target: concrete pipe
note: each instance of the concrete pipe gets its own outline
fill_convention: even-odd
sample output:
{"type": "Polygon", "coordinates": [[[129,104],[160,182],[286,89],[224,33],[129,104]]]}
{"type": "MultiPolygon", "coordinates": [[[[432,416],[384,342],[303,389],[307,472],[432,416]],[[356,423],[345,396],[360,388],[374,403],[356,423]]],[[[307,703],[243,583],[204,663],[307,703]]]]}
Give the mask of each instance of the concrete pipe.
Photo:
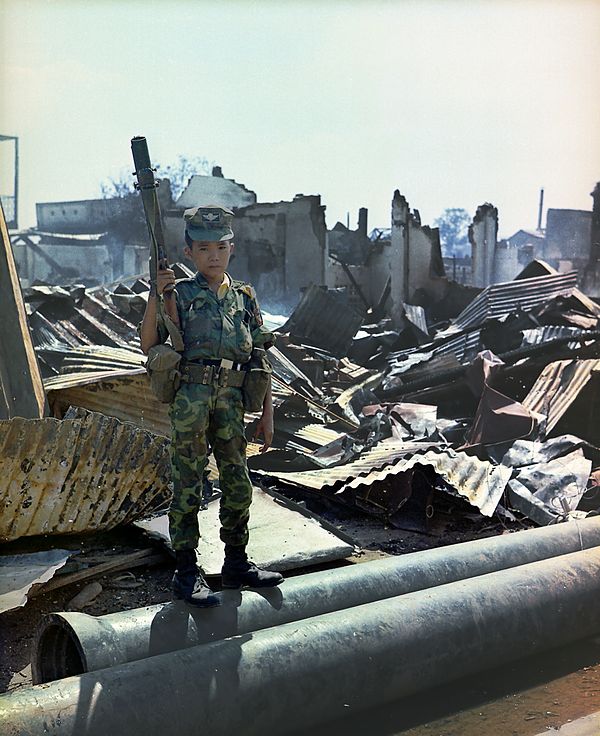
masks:
{"type": "Polygon", "coordinates": [[[306,733],[312,727],[365,708],[377,707],[432,686],[596,634],[600,629],[600,547],[533,563],[288,624],[0,695],[0,733],[4,736],[104,736],[111,734],[150,736],[176,732],[182,736],[198,734],[260,736],[294,731],[306,733]]]}
{"type": "Polygon", "coordinates": [[[287,579],[282,588],[268,591],[223,592],[221,608],[198,610],[181,603],[158,605],[96,617],[76,612],[55,613],[45,617],[36,637],[32,659],[33,683],[41,683],[220,639],[363,604],[600,545],[600,517],[499,536],[287,579]]]}

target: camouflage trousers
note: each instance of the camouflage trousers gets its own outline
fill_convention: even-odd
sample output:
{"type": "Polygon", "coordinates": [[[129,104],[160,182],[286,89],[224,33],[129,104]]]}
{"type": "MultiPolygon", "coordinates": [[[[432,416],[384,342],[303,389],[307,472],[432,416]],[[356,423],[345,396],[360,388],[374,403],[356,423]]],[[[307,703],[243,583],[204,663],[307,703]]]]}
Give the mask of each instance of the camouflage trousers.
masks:
{"type": "Polygon", "coordinates": [[[227,544],[238,546],[247,545],[249,512],[252,496],[252,487],[248,474],[246,460],[246,441],[244,433],[244,413],[240,388],[192,383],[185,383],[180,387],[169,409],[172,427],[171,457],[173,496],[169,511],[169,527],[172,546],[176,550],[196,547],[199,539],[198,514],[202,498],[203,475],[207,464],[208,447],[212,448],[218,467],[222,495],[220,503],[220,539],[227,544]]]}

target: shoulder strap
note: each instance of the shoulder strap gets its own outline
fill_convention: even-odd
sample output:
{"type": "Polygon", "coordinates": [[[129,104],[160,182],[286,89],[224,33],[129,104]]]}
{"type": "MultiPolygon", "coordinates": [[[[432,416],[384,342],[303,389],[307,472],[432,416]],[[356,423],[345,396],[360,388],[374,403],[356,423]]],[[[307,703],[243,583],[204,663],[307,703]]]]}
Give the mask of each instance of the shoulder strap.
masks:
{"type": "Polygon", "coordinates": [[[171,339],[174,350],[178,352],[183,352],[184,348],[184,342],[180,331],[166,312],[164,306],[164,301],[162,295],[158,296],[157,311],[157,326],[162,324],[171,339]]]}

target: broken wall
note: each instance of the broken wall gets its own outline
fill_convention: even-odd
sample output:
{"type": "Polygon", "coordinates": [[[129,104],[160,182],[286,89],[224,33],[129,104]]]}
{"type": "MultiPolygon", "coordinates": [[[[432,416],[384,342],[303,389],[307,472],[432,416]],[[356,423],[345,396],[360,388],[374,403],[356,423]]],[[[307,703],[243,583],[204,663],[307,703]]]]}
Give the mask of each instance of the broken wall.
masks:
{"type": "Polygon", "coordinates": [[[186,188],[176,202],[176,208],[184,209],[200,205],[217,204],[231,209],[243,207],[256,203],[257,199],[256,193],[232,179],[225,178],[221,175],[195,175],[191,177],[186,188]]]}
{"type": "Polygon", "coordinates": [[[39,281],[54,284],[61,284],[77,282],[108,284],[125,277],[148,274],[148,246],[126,245],[119,243],[98,243],[80,242],[41,244],[30,243],[17,240],[13,247],[15,260],[21,281],[25,287],[39,281]]]}
{"type": "Polygon", "coordinates": [[[472,264],[472,285],[477,287],[484,288],[494,282],[494,261],[497,241],[498,223],[498,210],[491,203],[486,203],[478,207],[472,223],[469,227],[468,236],[471,244],[472,264]]]}
{"type": "MultiPolygon", "coordinates": [[[[235,278],[251,281],[261,301],[272,309],[281,307],[286,309],[297,305],[302,290],[312,284],[325,285],[327,281],[327,233],[323,206],[319,195],[297,195],[293,200],[274,203],[258,203],[236,208],[233,224],[235,248],[229,270],[235,278]]],[[[191,198],[184,199],[185,192],[177,202],[178,208],[170,210],[164,219],[164,231],[170,261],[185,261],[183,253],[185,224],[183,218],[183,210],[178,206],[183,202],[190,202],[191,198]]],[[[193,177],[192,182],[197,179],[218,179],[218,177],[193,177]]]]}
{"type": "Polygon", "coordinates": [[[43,232],[72,234],[70,233],[95,233],[102,232],[106,229],[107,223],[118,212],[121,205],[119,198],[101,198],[88,200],[36,203],[37,229],[43,232]]]}
{"type": "Polygon", "coordinates": [[[445,276],[438,229],[422,226],[418,211],[411,212],[407,201],[396,189],[392,203],[391,246],[389,250],[389,261],[391,280],[391,317],[397,325],[402,323],[405,302],[412,304],[426,301],[435,302],[443,298],[447,291],[448,283],[445,276]]]}
{"type": "Polygon", "coordinates": [[[592,212],[580,210],[560,209],[548,209],[546,223],[546,236],[544,252],[544,260],[561,272],[573,269],[582,272],[588,265],[590,257],[592,232],[592,212]]]}
{"type": "Polygon", "coordinates": [[[502,240],[497,243],[494,253],[492,277],[492,283],[502,283],[511,281],[521,272],[523,267],[519,259],[519,249],[514,245],[505,240],[502,240]]]}

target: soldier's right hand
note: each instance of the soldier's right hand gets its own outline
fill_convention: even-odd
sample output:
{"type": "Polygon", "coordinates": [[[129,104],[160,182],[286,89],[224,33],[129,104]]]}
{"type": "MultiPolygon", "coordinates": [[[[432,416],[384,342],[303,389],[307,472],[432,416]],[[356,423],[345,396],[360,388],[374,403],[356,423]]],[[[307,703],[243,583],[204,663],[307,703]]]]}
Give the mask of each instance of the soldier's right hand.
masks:
{"type": "Polygon", "coordinates": [[[169,268],[159,268],[157,271],[157,292],[159,295],[172,290],[175,285],[175,274],[173,270],[169,268]]]}

